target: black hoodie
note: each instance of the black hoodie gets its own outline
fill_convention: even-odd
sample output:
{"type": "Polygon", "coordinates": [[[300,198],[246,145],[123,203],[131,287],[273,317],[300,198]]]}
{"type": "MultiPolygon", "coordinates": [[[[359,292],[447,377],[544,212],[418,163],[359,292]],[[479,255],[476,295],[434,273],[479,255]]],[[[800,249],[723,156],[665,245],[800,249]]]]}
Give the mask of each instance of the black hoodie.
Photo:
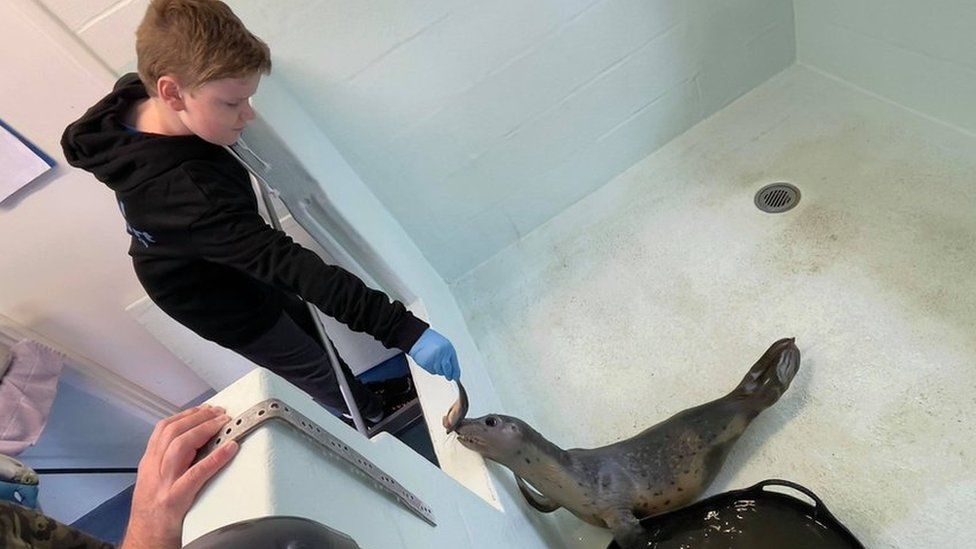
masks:
{"type": "Polygon", "coordinates": [[[368,288],[360,279],[341,268],[325,264],[316,254],[302,247],[285,234],[270,227],[260,215],[247,171],[224,149],[194,136],[167,136],[137,132],[123,125],[127,112],[148,95],[136,74],[125,75],[116,84],[113,91],[66,128],[61,142],[68,164],[88,171],[115,192],[132,241],[129,250],[137,277],[151,298],[164,312],[205,338],[232,349],[252,341],[271,328],[297,294],[353,330],[369,333],[388,347],[408,351],[427,327],[399,302],[391,302],[384,293],[368,288]]]}

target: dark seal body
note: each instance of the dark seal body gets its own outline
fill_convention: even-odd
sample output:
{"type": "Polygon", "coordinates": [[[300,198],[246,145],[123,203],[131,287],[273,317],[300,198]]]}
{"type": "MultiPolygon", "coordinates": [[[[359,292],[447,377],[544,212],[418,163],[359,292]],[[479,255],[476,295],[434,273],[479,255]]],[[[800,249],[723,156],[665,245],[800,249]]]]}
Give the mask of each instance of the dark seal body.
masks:
{"type": "Polygon", "coordinates": [[[682,411],[628,439],[596,449],[560,449],[518,418],[496,415],[459,422],[456,429],[460,443],[505,466],[515,473],[521,491],[531,505],[546,513],[562,506],[586,522],[611,529],[617,542],[623,547],[632,547],[641,534],[639,519],[682,507],[695,501],[717,476],[731,448],[758,414],[776,402],[789,386],[798,369],[801,354],[791,338],[777,341],[760,358],[734,390],[722,398],[682,411]]]}

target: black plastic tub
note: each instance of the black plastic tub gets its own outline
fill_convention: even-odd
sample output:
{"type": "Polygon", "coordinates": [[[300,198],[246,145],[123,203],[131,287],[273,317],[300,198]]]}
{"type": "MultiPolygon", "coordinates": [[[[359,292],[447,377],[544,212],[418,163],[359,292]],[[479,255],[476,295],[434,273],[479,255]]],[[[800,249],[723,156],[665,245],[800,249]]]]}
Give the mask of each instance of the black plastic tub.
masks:
{"type": "MultiPolygon", "coordinates": [[[[790,481],[769,479],[748,488],[721,493],[676,511],[643,519],[641,523],[647,532],[647,538],[634,546],[651,549],[863,549],[863,546],[851,532],[833,516],[821,500],[811,490],[790,481]],[[773,486],[790,488],[802,493],[814,501],[814,505],[789,495],[765,489],[773,486]]],[[[609,547],[620,549],[614,541],[609,547]]]]}

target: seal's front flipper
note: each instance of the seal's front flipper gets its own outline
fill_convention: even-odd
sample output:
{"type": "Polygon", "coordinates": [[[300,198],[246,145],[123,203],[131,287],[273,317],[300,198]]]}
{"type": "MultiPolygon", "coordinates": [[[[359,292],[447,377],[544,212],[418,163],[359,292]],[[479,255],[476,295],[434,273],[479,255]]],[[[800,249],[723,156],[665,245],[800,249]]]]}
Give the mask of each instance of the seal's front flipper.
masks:
{"type": "Polygon", "coordinates": [[[611,530],[614,540],[621,549],[631,549],[639,547],[646,547],[647,543],[646,539],[647,535],[644,529],[631,510],[623,509],[608,513],[602,516],[603,519],[611,530]]]}
{"type": "Polygon", "coordinates": [[[562,507],[547,497],[537,492],[532,488],[519,476],[515,474],[515,478],[520,491],[528,503],[537,510],[544,513],[550,513],[562,507]]]}

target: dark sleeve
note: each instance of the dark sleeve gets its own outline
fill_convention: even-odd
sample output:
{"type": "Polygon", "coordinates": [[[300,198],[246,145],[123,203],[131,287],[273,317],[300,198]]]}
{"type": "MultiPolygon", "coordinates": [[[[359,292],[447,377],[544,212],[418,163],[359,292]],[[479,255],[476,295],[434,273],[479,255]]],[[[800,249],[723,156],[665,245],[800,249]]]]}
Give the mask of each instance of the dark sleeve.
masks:
{"type": "Polygon", "coordinates": [[[408,311],[400,301],[393,301],[384,293],[367,287],[359,278],[340,267],[326,264],[318,255],[296,243],[285,233],[274,229],[245,201],[223,200],[214,204],[191,225],[190,234],[196,253],[206,260],[230,266],[274,287],[300,296],[354,331],[368,333],[388,347],[409,351],[428,325],[408,311]]]}
{"type": "Polygon", "coordinates": [[[0,547],[6,548],[55,549],[115,549],[112,544],[96,539],[74,528],[63,524],[34,510],[4,501],[0,501],[0,547]]]}

